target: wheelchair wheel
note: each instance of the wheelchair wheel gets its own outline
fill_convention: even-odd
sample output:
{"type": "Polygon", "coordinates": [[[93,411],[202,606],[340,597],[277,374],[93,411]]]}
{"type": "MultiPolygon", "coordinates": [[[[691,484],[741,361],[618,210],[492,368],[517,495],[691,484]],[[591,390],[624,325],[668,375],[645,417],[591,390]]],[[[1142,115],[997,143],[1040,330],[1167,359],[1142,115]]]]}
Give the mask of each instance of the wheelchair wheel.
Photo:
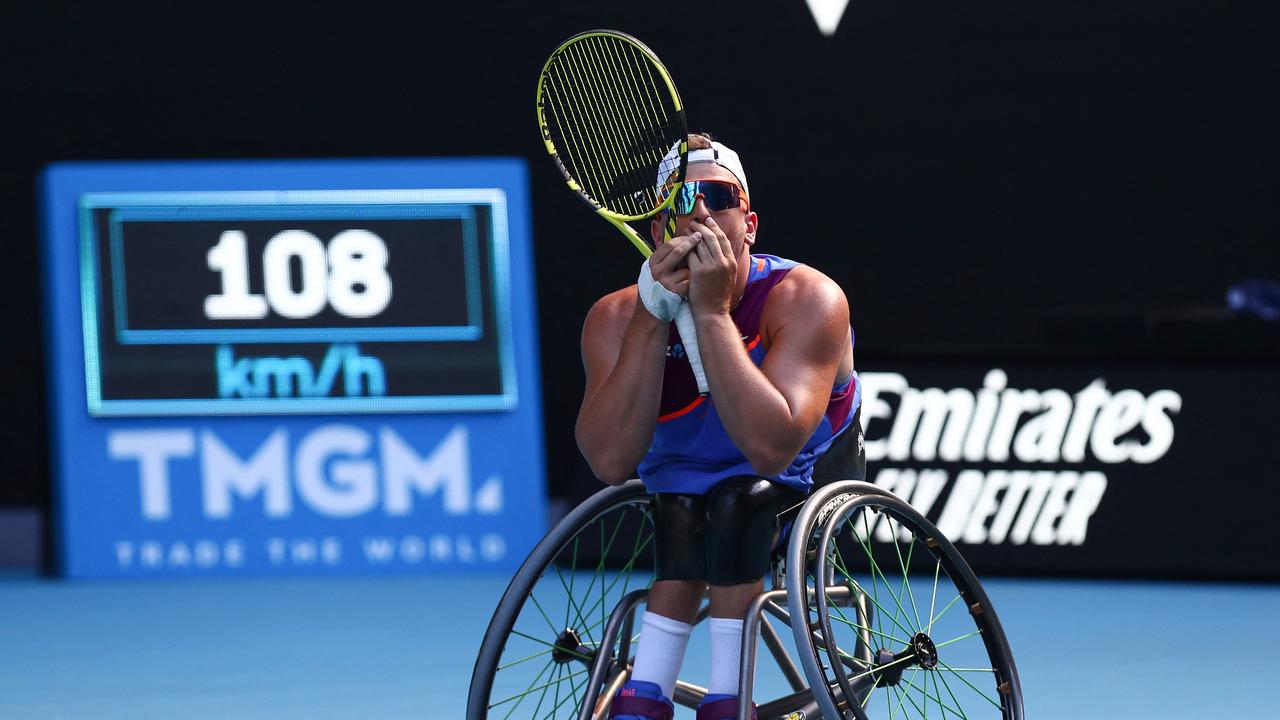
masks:
{"type": "MultiPolygon", "coordinates": [[[[654,532],[649,496],[638,479],[601,491],[574,509],[536,546],[509,584],[485,634],[472,676],[467,708],[467,720],[529,718],[544,719],[575,718],[587,690],[589,670],[600,649],[599,641],[610,613],[626,594],[652,585],[654,532]]],[[[622,632],[612,647],[603,649],[615,657],[626,657],[633,638],[622,632]]],[[[605,683],[617,675],[615,669],[605,683]]]]}
{"type": "Polygon", "coordinates": [[[788,548],[787,567],[788,602],[800,662],[820,709],[826,718],[946,717],[1023,719],[1021,688],[1010,647],[991,602],[970,567],[937,528],[903,500],[866,483],[835,483],[815,492],[798,517],[788,548]],[[872,608],[866,615],[848,610],[851,598],[872,608]]]}

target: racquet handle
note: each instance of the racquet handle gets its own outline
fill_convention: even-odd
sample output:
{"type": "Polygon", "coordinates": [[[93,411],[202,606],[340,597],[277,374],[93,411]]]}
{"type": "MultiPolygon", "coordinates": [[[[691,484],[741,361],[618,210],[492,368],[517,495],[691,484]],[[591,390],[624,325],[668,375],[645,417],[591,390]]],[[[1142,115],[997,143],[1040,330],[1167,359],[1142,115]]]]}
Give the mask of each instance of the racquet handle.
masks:
{"type": "Polygon", "coordinates": [[[709,390],[697,343],[694,319],[689,305],[686,301],[681,303],[674,319],[686,356],[690,362],[700,395],[705,396],[709,394],[709,390]]]}

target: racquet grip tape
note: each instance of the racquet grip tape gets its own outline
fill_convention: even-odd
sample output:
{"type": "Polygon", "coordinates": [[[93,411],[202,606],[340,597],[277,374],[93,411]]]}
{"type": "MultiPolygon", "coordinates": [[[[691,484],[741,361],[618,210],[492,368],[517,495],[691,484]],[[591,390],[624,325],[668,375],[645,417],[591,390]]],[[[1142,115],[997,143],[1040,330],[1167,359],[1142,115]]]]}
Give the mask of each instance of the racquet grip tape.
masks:
{"type": "Polygon", "coordinates": [[[687,302],[680,305],[675,317],[675,321],[680,338],[695,378],[700,396],[709,396],[709,388],[700,356],[697,341],[695,325],[691,310],[687,302]]]}

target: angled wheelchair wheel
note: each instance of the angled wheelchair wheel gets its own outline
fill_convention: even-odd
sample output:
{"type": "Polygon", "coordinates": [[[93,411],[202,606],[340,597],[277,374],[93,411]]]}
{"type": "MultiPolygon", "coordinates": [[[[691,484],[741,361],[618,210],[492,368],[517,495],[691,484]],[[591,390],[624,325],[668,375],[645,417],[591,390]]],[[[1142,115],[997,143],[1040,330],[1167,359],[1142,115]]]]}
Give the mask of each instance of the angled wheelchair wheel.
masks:
{"type": "Polygon", "coordinates": [[[978,580],[954,546],[933,525],[906,502],[866,483],[838,483],[818,490],[801,511],[787,549],[788,603],[801,666],[822,712],[828,718],[946,717],[1021,720],[1024,716],[1020,684],[1010,647],[995,610],[978,580]]]}
{"type": "MultiPolygon", "coordinates": [[[[588,696],[588,679],[608,617],[626,594],[652,585],[654,532],[649,496],[638,479],[600,491],[573,510],[536,546],[509,584],[485,634],[472,676],[467,708],[467,720],[487,718],[553,720],[577,717],[584,697],[588,696]]],[[[627,657],[633,638],[631,632],[623,632],[607,651],[614,657],[627,657]]],[[[618,675],[616,670],[604,679],[606,685],[618,675]]]]}

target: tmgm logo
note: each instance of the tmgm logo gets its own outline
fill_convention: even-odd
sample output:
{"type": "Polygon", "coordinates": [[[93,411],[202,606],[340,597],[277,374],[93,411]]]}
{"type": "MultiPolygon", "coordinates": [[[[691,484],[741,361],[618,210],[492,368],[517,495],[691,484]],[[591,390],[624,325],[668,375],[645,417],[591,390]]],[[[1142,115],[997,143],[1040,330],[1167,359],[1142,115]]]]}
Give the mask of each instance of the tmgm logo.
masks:
{"type": "Polygon", "coordinates": [[[374,434],[350,425],[334,424],[318,427],[301,437],[291,449],[287,430],[279,428],[246,457],[239,455],[210,429],[116,430],[108,435],[108,454],[113,460],[137,464],[142,517],[149,521],[168,521],[173,516],[171,462],[199,458],[202,513],[208,519],[229,519],[236,507],[235,500],[259,501],[266,517],[289,518],[299,502],[319,515],[338,518],[362,515],[379,508],[389,516],[406,516],[412,513],[415,496],[439,496],[445,514],[457,516],[499,514],[503,508],[502,477],[493,474],[473,490],[467,427],[458,424],[425,456],[385,425],[374,434]]]}

